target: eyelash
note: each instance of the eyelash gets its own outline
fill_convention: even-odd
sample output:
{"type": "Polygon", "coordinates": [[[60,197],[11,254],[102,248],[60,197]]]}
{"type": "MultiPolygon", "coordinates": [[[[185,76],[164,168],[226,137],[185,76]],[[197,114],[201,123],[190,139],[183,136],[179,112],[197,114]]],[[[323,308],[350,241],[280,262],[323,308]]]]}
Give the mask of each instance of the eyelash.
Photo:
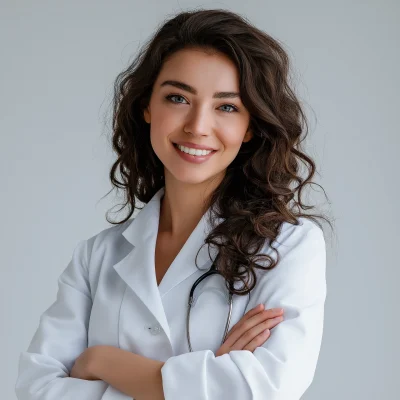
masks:
{"type": "MultiPolygon", "coordinates": [[[[168,95],[164,98],[171,102],[175,104],[180,104],[171,100],[172,97],[178,97],[185,98],[181,95],[175,94],[172,94],[168,95]]],[[[233,111],[225,111],[223,112],[229,113],[238,112],[238,108],[235,106],[231,104],[224,104],[220,107],[224,106],[228,106],[233,108],[233,111]]]]}

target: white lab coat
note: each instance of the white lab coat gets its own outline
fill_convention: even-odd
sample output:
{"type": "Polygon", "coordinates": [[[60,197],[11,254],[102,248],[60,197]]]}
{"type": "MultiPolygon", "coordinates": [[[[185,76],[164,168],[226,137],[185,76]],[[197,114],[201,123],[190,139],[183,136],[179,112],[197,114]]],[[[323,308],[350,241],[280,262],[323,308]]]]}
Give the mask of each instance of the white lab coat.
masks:
{"type": "MultiPolygon", "coordinates": [[[[278,238],[281,259],[277,267],[267,272],[258,270],[258,282],[250,296],[233,296],[233,309],[230,327],[236,324],[246,312],[260,303],[264,303],[266,308],[284,307],[284,321],[272,329],[268,341],[254,351],[238,350],[215,358],[214,352],[220,347],[228,311],[227,294],[221,275],[212,275],[200,283],[195,292],[195,301],[191,314],[191,340],[193,351],[189,353],[186,336],[186,315],[188,295],[193,282],[211,266],[207,245],[203,247],[197,258],[199,270],[193,262],[209,228],[204,215],[169,268],[159,286],[156,282],[154,260],[162,187],[135,218],[104,230],[89,239],[80,241],[75,248],[70,262],[60,277],[57,299],[41,316],[39,326],[28,349],[20,355],[16,392],[19,400],[129,400],[128,396],[102,381],[87,381],[68,377],[76,358],[89,346],[104,344],[118,347],[154,359],[166,362],[162,369],[163,388],[166,400],[190,399],[195,400],[298,400],[313,381],[323,334],[324,305],[326,296],[326,264],[325,243],[322,231],[317,225],[302,217],[298,226],[285,223],[278,238]]],[[[275,257],[271,249],[265,246],[265,252],[275,257]]],[[[210,253],[213,259],[217,252],[210,246],[210,253]]]]}

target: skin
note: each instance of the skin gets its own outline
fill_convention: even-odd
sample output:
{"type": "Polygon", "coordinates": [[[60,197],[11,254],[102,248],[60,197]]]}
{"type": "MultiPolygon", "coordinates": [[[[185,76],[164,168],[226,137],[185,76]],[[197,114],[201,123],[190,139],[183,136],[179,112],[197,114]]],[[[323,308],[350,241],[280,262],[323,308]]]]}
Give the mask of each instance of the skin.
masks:
{"type": "Polygon", "coordinates": [[[152,146],[157,156],[162,162],[165,168],[165,194],[162,200],[160,222],[160,232],[168,232],[171,240],[178,239],[188,235],[195,227],[203,214],[202,210],[203,202],[219,184],[223,179],[227,166],[234,160],[243,142],[249,141],[253,135],[248,129],[251,116],[241,101],[240,96],[232,98],[213,98],[214,92],[239,92],[239,77],[236,65],[226,56],[217,52],[210,54],[198,49],[184,49],[174,54],[165,62],[153,87],[152,95],[148,106],[144,111],[144,119],[150,126],[150,137],[152,146]],[[171,142],[186,141],[211,147],[218,151],[204,164],[193,164],[182,159],[177,153],[171,142]],[[168,80],[180,81],[194,88],[198,94],[170,85],[161,85],[168,80]],[[170,94],[175,96],[166,99],[170,94]]]}
{"type": "MultiPolygon", "coordinates": [[[[239,78],[237,68],[228,57],[219,53],[207,53],[199,49],[184,49],[172,55],[164,64],[154,85],[149,105],[144,111],[144,119],[150,126],[150,136],[152,147],[165,168],[165,193],[161,205],[159,233],[167,236],[169,240],[181,240],[189,235],[202,217],[204,201],[220,183],[224,176],[228,165],[234,160],[242,144],[252,139],[252,132],[248,130],[250,116],[241,101],[240,96],[228,98],[213,98],[214,92],[239,92],[239,78]],[[187,141],[212,147],[218,151],[204,164],[193,164],[185,161],[177,154],[171,142],[177,141],[187,141]],[[196,94],[172,85],[162,85],[166,80],[183,82],[197,90],[196,94]],[[175,95],[167,100],[167,95],[175,95]]],[[[139,400],[164,400],[161,371],[164,362],[147,358],[115,347],[99,345],[86,349],[75,362],[70,377],[89,380],[103,380],[129,396],[139,400]]],[[[261,307],[252,310],[231,330],[224,347],[220,349],[219,355],[246,346],[250,349],[249,339],[244,341],[242,334],[256,328],[258,333],[274,326],[279,322],[262,323],[268,319],[283,314],[279,311],[268,312],[261,307]]],[[[255,347],[266,340],[266,336],[260,336],[251,344],[255,347]]]]}
{"type": "MultiPolygon", "coordinates": [[[[147,358],[113,346],[98,345],[86,349],[77,359],[70,373],[70,377],[87,380],[103,380],[120,391],[138,400],[165,400],[163,390],[161,370],[165,362],[147,358]]],[[[263,330],[272,328],[282,321],[283,309],[264,310],[264,305],[260,304],[248,312],[231,330],[226,341],[217,352],[216,356],[221,356],[232,350],[239,350],[243,349],[253,351],[258,346],[265,342],[269,334],[260,334],[263,330]]]]}

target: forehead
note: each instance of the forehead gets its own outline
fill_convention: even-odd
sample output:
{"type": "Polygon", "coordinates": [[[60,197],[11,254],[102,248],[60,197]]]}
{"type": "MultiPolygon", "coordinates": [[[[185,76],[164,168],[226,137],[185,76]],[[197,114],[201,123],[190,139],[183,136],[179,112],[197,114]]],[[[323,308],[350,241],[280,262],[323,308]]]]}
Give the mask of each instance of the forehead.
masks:
{"type": "Polygon", "coordinates": [[[236,65],[229,57],[222,53],[214,51],[210,52],[203,49],[190,48],[177,51],[167,58],[162,67],[156,81],[157,90],[164,80],[177,80],[182,81],[194,87],[198,90],[199,94],[217,90],[226,91],[238,91],[239,87],[239,74],[236,65]]]}

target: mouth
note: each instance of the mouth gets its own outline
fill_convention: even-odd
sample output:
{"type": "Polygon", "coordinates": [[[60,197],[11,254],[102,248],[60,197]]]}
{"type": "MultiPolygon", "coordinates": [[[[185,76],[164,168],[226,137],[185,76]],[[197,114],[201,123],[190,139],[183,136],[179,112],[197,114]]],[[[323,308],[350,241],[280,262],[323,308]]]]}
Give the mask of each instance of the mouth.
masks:
{"type": "MultiPolygon", "coordinates": [[[[173,146],[178,150],[182,152],[184,151],[180,150],[177,143],[172,142],[173,146]]],[[[210,153],[209,154],[215,153],[218,150],[212,149],[210,153]]],[[[209,149],[203,149],[207,151],[207,152],[211,150],[209,149]]],[[[191,154],[188,153],[184,153],[189,155],[191,154]]],[[[196,148],[195,150],[197,150],[196,148]]],[[[202,150],[201,148],[200,150],[202,150]]],[[[194,154],[193,156],[195,156],[194,154]]]]}
{"type": "Polygon", "coordinates": [[[172,143],[175,148],[175,150],[181,159],[187,162],[194,164],[201,164],[208,161],[217,151],[217,150],[208,151],[206,154],[194,155],[196,154],[190,154],[180,150],[177,144],[172,142],[172,143]]]}

